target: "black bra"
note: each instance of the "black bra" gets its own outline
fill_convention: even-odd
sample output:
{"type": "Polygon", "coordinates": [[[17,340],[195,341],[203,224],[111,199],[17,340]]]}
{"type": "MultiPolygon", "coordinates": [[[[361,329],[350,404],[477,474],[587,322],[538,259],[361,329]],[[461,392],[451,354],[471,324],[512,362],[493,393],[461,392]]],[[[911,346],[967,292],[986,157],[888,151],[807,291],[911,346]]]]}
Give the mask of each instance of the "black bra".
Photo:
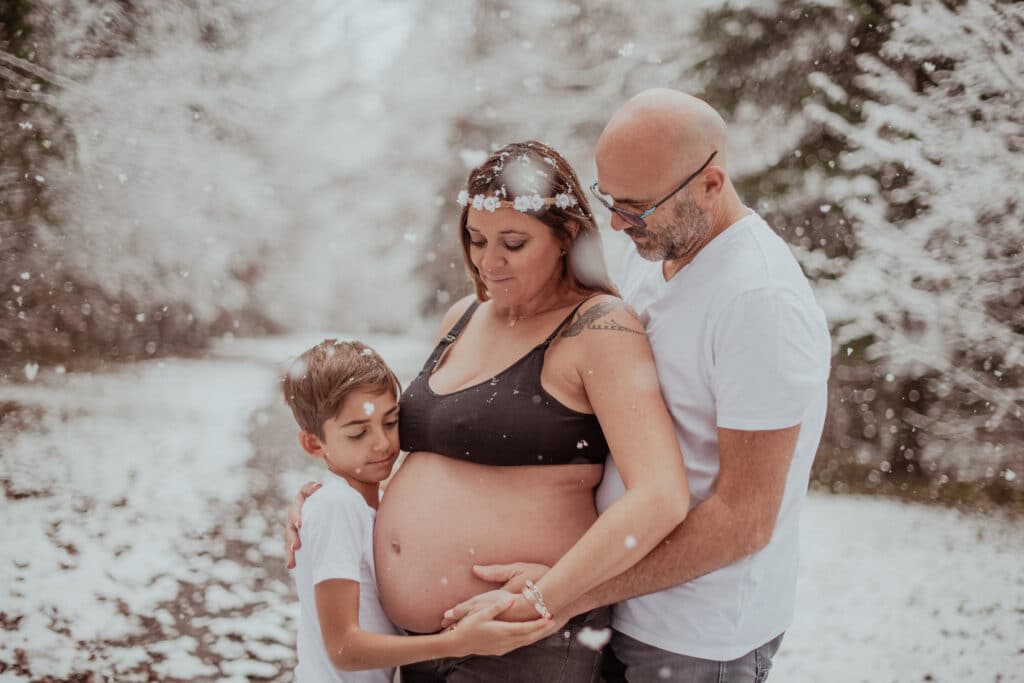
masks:
{"type": "Polygon", "coordinates": [[[547,393],[541,385],[541,374],[546,350],[562,328],[575,314],[583,302],[578,305],[541,344],[491,379],[447,394],[437,394],[429,387],[429,378],[446,349],[458,338],[479,305],[479,301],[473,303],[432,352],[419,374],[407,387],[400,400],[399,429],[401,448],[408,452],[425,451],[475,463],[499,466],[587,464],[603,464],[609,450],[596,415],[571,410],[547,393]]]}

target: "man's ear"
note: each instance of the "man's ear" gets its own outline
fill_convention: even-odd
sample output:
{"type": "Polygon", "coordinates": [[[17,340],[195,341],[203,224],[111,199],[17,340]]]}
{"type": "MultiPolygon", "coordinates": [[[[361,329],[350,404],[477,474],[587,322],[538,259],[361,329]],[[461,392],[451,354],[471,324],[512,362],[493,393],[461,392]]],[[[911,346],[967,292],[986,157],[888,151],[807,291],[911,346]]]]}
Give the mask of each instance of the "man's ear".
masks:
{"type": "Polygon", "coordinates": [[[323,443],[315,434],[303,430],[299,432],[298,440],[303,450],[311,456],[322,459],[325,454],[323,443]]]}
{"type": "Polygon", "coordinates": [[[700,183],[700,189],[704,196],[705,203],[714,203],[721,194],[727,181],[727,177],[724,170],[716,166],[709,166],[702,176],[700,183]]]}

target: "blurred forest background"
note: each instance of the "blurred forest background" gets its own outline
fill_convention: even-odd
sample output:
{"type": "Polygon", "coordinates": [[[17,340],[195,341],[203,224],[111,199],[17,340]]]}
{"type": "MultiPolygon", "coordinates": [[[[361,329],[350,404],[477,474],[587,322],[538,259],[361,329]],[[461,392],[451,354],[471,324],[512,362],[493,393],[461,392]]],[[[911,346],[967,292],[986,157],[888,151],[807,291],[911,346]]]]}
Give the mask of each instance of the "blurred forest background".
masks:
{"type": "Polygon", "coordinates": [[[566,153],[587,185],[594,176],[592,149],[605,121],[622,101],[647,86],[670,86],[703,96],[732,123],[732,171],[743,197],[791,243],[831,320],[834,343],[831,415],[813,475],[814,485],[839,492],[873,491],[979,507],[1024,505],[1024,104],[1024,3],[1001,0],[771,0],[722,4],[608,0],[530,2],[393,0],[365,3],[324,0],[4,0],[0,5],[0,359],[4,382],[30,382],[40,365],[78,368],[171,354],[200,354],[212,339],[310,329],[405,333],[434,322],[449,301],[469,290],[457,248],[454,197],[480,153],[515,139],[538,138],[566,153]]]}

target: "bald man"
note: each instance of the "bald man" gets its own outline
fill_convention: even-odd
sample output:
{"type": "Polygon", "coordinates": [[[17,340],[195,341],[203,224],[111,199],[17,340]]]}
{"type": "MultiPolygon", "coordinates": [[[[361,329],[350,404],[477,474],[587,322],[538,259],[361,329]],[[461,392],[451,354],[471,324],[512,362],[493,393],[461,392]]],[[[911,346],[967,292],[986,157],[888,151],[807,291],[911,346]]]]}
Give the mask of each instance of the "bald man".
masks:
{"type": "MultiPolygon", "coordinates": [[[[636,248],[627,253],[619,284],[624,297],[645,323],[666,402],[673,416],[688,475],[693,507],[684,522],[639,564],[585,596],[564,617],[616,603],[611,661],[617,669],[606,672],[605,680],[763,682],[793,613],[798,556],[798,520],[825,416],[831,346],[825,318],[788,246],[761,218],[742,203],[728,175],[726,123],[706,102],[679,92],[660,89],[639,93],[615,113],[598,141],[596,195],[611,211],[611,228],[628,234],[636,248]]],[[[477,573],[494,581],[535,577],[545,570],[539,565],[516,564],[484,568],[477,573]]],[[[596,496],[601,512],[625,491],[612,458],[596,496]]]]}

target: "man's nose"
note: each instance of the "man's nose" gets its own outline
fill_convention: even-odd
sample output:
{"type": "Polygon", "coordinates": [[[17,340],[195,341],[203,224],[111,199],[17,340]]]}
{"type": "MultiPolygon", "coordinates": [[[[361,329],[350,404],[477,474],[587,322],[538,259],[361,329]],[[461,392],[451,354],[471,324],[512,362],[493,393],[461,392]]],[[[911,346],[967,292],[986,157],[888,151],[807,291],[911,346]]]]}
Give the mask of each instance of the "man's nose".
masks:
{"type": "Polygon", "coordinates": [[[610,224],[613,230],[620,231],[633,227],[633,226],[618,214],[614,210],[611,214],[610,224]]]}

